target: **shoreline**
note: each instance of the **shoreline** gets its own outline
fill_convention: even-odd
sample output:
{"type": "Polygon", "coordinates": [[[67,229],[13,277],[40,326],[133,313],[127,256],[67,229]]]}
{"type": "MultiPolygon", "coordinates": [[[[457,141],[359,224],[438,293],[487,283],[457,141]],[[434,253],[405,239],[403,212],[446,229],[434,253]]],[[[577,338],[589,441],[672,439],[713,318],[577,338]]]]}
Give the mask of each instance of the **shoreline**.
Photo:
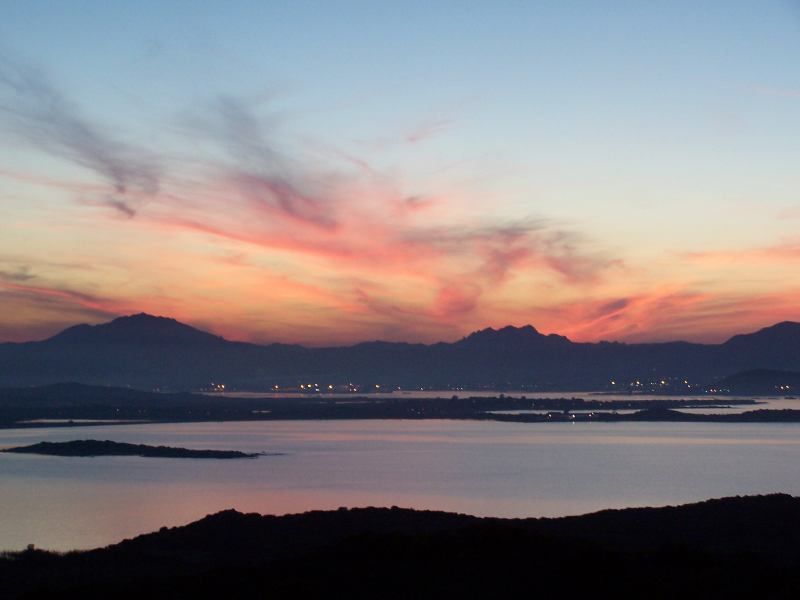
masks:
{"type": "Polygon", "coordinates": [[[163,394],[126,389],[67,384],[42,388],[0,389],[0,429],[25,429],[161,423],[297,420],[354,420],[397,419],[406,420],[445,419],[535,423],[558,422],[617,422],[640,421],[667,422],[800,422],[800,400],[796,407],[790,400],[756,397],[702,398],[670,397],[642,399],[635,398],[607,400],[597,396],[533,398],[500,395],[405,398],[355,396],[344,399],[315,397],[301,398],[229,398],[190,394],[163,394]],[[720,413],[725,407],[732,410],[727,414],[720,413]]]}

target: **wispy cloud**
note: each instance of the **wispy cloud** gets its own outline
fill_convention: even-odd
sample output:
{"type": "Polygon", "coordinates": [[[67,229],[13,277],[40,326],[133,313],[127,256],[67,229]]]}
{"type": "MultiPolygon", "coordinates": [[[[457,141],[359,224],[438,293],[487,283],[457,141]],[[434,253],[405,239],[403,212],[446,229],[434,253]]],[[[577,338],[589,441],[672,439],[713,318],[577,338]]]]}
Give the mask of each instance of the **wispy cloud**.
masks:
{"type": "MultiPolygon", "coordinates": [[[[428,341],[432,332],[462,333],[463,320],[485,312],[491,297],[511,281],[545,277],[579,288],[595,285],[621,262],[598,249],[580,232],[541,216],[504,221],[489,209],[480,217],[464,217],[459,196],[415,190],[409,194],[399,173],[375,169],[370,160],[282,135],[285,123],[265,111],[263,104],[228,95],[183,113],[174,129],[193,150],[191,158],[168,157],[169,171],[161,161],[167,159],[126,142],[90,118],[40,71],[0,57],[0,122],[31,146],[91,170],[105,183],[75,182],[9,171],[4,176],[72,193],[82,205],[108,207],[130,220],[131,231],[163,238],[168,233],[193,234],[208,248],[221,247],[240,256],[258,255],[262,264],[274,260],[292,265],[282,273],[264,271],[263,279],[274,284],[253,288],[267,300],[278,289],[288,308],[294,296],[298,304],[324,306],[360,332],[415,332],[428,341]]],[[[3,278],[5,293],[28,298],[34,303],[71,303],[96,314],[110,314],[129,307],[139,311],[147,302],[141,297],[120,303],[68,286],[30,284],[25,272],[8,271],[3,278]]],[[[449,120],[427,122],[405,136],[408,142],[420,141],[449,127],[449,120]]],[[[183,288],[171,292],[190,298],[197,290],[183,288]]],[[[158,279],[150,273],[139,276],[158,279]]]]}
{"type": "Polygon", "coordinates": [[[454,125],[454,120],[449,118],[436,118],[422,121],[404,131],[402,129],[392,134],[368,139],[355,140],[360,144],[365,147],[372,149],[383,149],[395,146],[410,145],[416,145],[446,133],[454,125]]]}
{"type": "Polygon", "coordinates": [[[155,157],[149,153],[117,139],[109,131],[83,116],[79,108],[62,93],[42,70],[12,59],[0,54],[0,124],[31,146],[89,169],[105,180],[112,187],[104,202],[127,216],[134,216],[136,203],[144,196],[156,194],[159,189],[160,167],[155,157]]]}
{"type": "Polygon", "coordinates": [[[274,140],[269,139],[263,123],[250,106],[241,99],[227,96],[219,99],[203,114],[191,120],[192,135],[197,136],[197,142],[209,144],[216,149],[221,149],[228,160],[217,166],[223,173],[223,180],[249,204],[249,210],[266,218],[275,218],[326,229],[336,228],[335,201],[328,195],[334,182],[332,176],[310,169],[280,149],[274,140]]]}
{"type": "Polygon", "coordinates": [[[452,125],[452,120],[448,119],[440,119],[423,123],[407,133],[405,136],[405,140],[410,143],[417,143],[433,137],[443,132],[452,125]]]}
{"type": "Polygon", "coordinates": [[[767,293],[751,292],[699,291],[700,286],[665,284],[646,291],[615,298],[588,298],[527,312],[535,314],[543,329],[564,334],[576,341],[617,340],[636,343],[641,342],[685,340],[699,342],[721,342],[733,334],[757,329],[782,320],[797,319],[796,300],[798,289],[767,293]]]}
{"type": "Polygon", "coordinates": [[[4,270],[0,269],[0,280],[15,282],[24,282],[35,278],[35,275],[31,271],[29,266],[22,266],[12,271],[4,270]]]}
{"type": "Polygon", "coordinates": [[[389,319],[408,309],[440,318],[472,312],[481,304],[486,291],[502,286],[515,275],[541,272],[560,279],[567,284],[590,285],[600,279],[603,273],[621,263],[592,248],[583,235],[541,217],[506,222],[489,218],[477,225],[459,216],[458,198],[404,194],[400,182],[371,168],[347,169],[362,162],[348,156],[344,167],[319,163],[318,153],[279,141],[274,120],[261,118],[249,103],[227,96],[188,118],[187,134],[195,136],[196,145],[208,151],[213,177],[189,190],[181,190],[182,201],[161,200],[146,216],[157,227],[192,232],[303,260],[308,256],[325,262],[326,277],[338,279],[337,290],[351,289],[355,308],[389,319]],[[420,282],[431,290],[427,305],[420,305],[420,294],[416,290],[388,303],[359,287],[359,280],[386,281],[400,277],[420,282]]]}
{"type": "Polygon", "coordinates": [[[128,312],[129,306],[117,304],[108,299],[83,292],[44,283],[35,285],[26,281],[15,281],[0,277],[0,305],[5,308],[14,307],[13,311],[3,310],[0,314],[0,341],[28,341],[48,337],[69,326],[79,323],[89,322],[93,323],[102,322],[128,312]]]}
{"type": "Polygon", "coordinates": [[[707,251],[701,251],[685,253],[681,256],[695,262],[709,264],[734,264],[744,262],[764,262],[779,263],[800,260],[800,241],[788,240],[782,243],[766,246],[737,249],[707,251]]]}
{"type": "Polygon", "coordinates": [[[104,298],[83,292],[64,288],[50,287],[43,285],[33,285],[3,280],[0,284],[0,289],[6,295],[16,295],[37,302],[44,302],[61,305],[75,305],[95,311],[104,316],[116,315],[120,312],[113,302],[104,298]]]}

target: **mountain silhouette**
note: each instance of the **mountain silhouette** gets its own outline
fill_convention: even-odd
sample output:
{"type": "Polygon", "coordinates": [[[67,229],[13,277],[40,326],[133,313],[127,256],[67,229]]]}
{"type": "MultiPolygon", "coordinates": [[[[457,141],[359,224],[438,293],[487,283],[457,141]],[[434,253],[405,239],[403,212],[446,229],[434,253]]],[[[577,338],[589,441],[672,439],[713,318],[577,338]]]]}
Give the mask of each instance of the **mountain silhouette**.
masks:
{"type": "Polygon", "coordinates": [[[798,341],[800,337],[800,323],[792,322],[782,322],[772,326],[764,328],[753,333],[734,336],[724,344],[725,351],[742,362],[748,362],[748,368],[797,370],[796,366],[800,361],[800,345],[798,341]]]}
{"type": "Polygon", "coordinates": [[[190,344],[217,345],[226,343],[223,338],[191,327],[171,318],[154,316],[143,313],[118,318],[108,323],[96,325],[81,324],[66,329],[49,339],[49,343],[80,344],[147,344],[186,345],[190,344]]]}
{"type": "Polygon", "coordinates": [[[754,369],[737,373],[725,378],[720,382],[720,386],[737,393],[748,394],[770,394],[781,393],[786,395],[791,394],[800,394],[800,372],[769,369],[754,369]]]}
{"type": "Polygon", "coordinates": [[[720,345],[682,342],[631,344],[615,342],[577,343],[557,334],[544,335],[531,326],[481,329],[453,343],[422,344],[371,342],[342,347],[314,348],[282,344],[262,345],[230,341],[171,319],[141,313],[98,325],[76,325],[44,341],[0,344],[0,386],[28,386],[70,381],[93,384],[181,390],[202,388],[214,382],[244,389],[259,389],[308,382],[323,384],[384,384],[408,387],[492,387],[498,389],[586,390],[609,389],[624,391],[635,381],[650,382],[663,380],[670,385],[686,380],[696,384],[709,384],[742,371],[757,369],[800,371],[800,323],[785,322],[747,334],[736,335],[720,345]]]}
{"type": "Polygon", "coordinates": [[[762,344],[791,344],[796,343],[797,336],[800,336],[800,323],[788,321],[784,321],[768,327],[763,328],[753,333],[736,335],[730,338],[724,345],[735,346],[740,344],[751,343],[755,341],[762,344]]]}
{"type": "Polygon", "coordinates": [[[568,338],[556,334],[544,335],[540,333],[531,325],[520,327],[507,326],[497,330],[490,328],[477,331],[456,342],[456,344],[465,347],[480,347],[497,350],[514,350],[532,347],[553,347],[569,343],[568,338]]]}

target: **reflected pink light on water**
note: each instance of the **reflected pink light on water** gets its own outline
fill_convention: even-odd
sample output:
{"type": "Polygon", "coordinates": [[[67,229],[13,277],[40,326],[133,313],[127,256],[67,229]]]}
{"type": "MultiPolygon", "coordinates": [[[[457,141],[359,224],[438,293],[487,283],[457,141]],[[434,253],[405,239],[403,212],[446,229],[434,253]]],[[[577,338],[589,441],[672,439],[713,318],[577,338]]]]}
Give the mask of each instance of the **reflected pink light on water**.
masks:
{"type": "Polygon", "coordinates": [[[162,424],[0,430],[0,447],[50,441],[93,438],[154,445],[282,453],[250,460],[224,461],[126,457],[75,458],[31,455],[0,455],[0,507],[0,539],[7,548],[22,548],[29,543],[63,550],[107,544],[163,526],[181,525],[224,509],[274,514],[364,506],[398,506],[504,517],[558,516],[631,506],[675,504],[721,496],[775,492],[800,493],[800,426],[796,424],[644,423],[562,423],[538,424],[440,420],[420,421],[289,421],[162,424]]]}

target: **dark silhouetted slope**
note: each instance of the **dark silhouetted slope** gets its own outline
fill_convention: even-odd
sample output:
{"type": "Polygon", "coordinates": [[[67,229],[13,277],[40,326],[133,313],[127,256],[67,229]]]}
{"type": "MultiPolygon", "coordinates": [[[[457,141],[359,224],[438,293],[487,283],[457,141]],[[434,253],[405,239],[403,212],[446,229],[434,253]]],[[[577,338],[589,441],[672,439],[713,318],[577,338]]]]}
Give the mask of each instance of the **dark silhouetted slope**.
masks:
{"type": "Polygon", "coordinates": [[[172,318],[160,317],[141,313],[134,315],[118,318],[108,323],[96,325],[81,324],[71,327],[48,339],[48,344],[72,344],[95,345],[121,344],[166,345],[208,345],[217,346],[226,344],[224,339],[181,323],[172,318]]]}
{"type": "Polygon", "coordinates": [[[722,350],[734,362],[743,366],[741,370],[753,369],[800,370],[800,323],[792,322],[782,322],[750,334],[743,334],[734,336],[722,345],[722,350]]]}
{"type": "Polygon", "coordinates": [[[719,386],[736,393],[745,394],[800,394],[800,372],[765,369],[755,369],[734,374],[721,380],[719,386]]]}
{"type": "Polygon", "coordinates": [[[780,495],[716,500],[678,507],[605,511],[585,516],[556,519],[491,519],[437,512],[367,508],[274,517],[225,511],[191,524],[138,537],[107,548],[59,556],[31,550],[0,560],[0,584],[6,597],[85,597],[210,598],[235,597],[439,598],[538,597],[646,598],[795,598],[800,592],[800,499],[780,495]]]}
{"type": "Polygon", "coordinates": [[[230,341],[166,318],[140,314],[116,319],[109,323],[95,326],[81,325],[69,328],[49,339],[39,342],[0,345],[0,385],[12,386],[46,384],[66,381],[143,388],[190,389],[208,385],[213,382],[234,380],[244,384],[258,378],[263,373],[278,373],[298,363],[298,359],[308,351],[300,347],[277,344],[265,346],[230,341]]]}
{"type": "Polygon", "coordinates": [[[698,344],[683,342],[640,344],[610,343],[576,343],[556,334],[544,335],[531,326],[480,330],[454,343],[422,344],[371,342],[351,346],[311,349],[283,344],[261,345],[233,342],[166,318],[140,314],[99,325],[76,325],[45,341],[19,344],[0,344],[0,386],[38,385],[66,381],[144,388],[189,389],[221,383],[242,388],[263,389],[274,384],[296,384],[301,381],[324,384],[379,383],[409,387],[425,385],[445,388],[449,386],[511,388],[522,386],[568,390],[607,389],[613,379],[621,383],[616,389],[624,391],[629,381],[690,380],[696,384],[716,382],[736,372],[759,368],[800,371],[800,324],[786,322],[751,334],[735,336],[723,344],[698,344]]]}

